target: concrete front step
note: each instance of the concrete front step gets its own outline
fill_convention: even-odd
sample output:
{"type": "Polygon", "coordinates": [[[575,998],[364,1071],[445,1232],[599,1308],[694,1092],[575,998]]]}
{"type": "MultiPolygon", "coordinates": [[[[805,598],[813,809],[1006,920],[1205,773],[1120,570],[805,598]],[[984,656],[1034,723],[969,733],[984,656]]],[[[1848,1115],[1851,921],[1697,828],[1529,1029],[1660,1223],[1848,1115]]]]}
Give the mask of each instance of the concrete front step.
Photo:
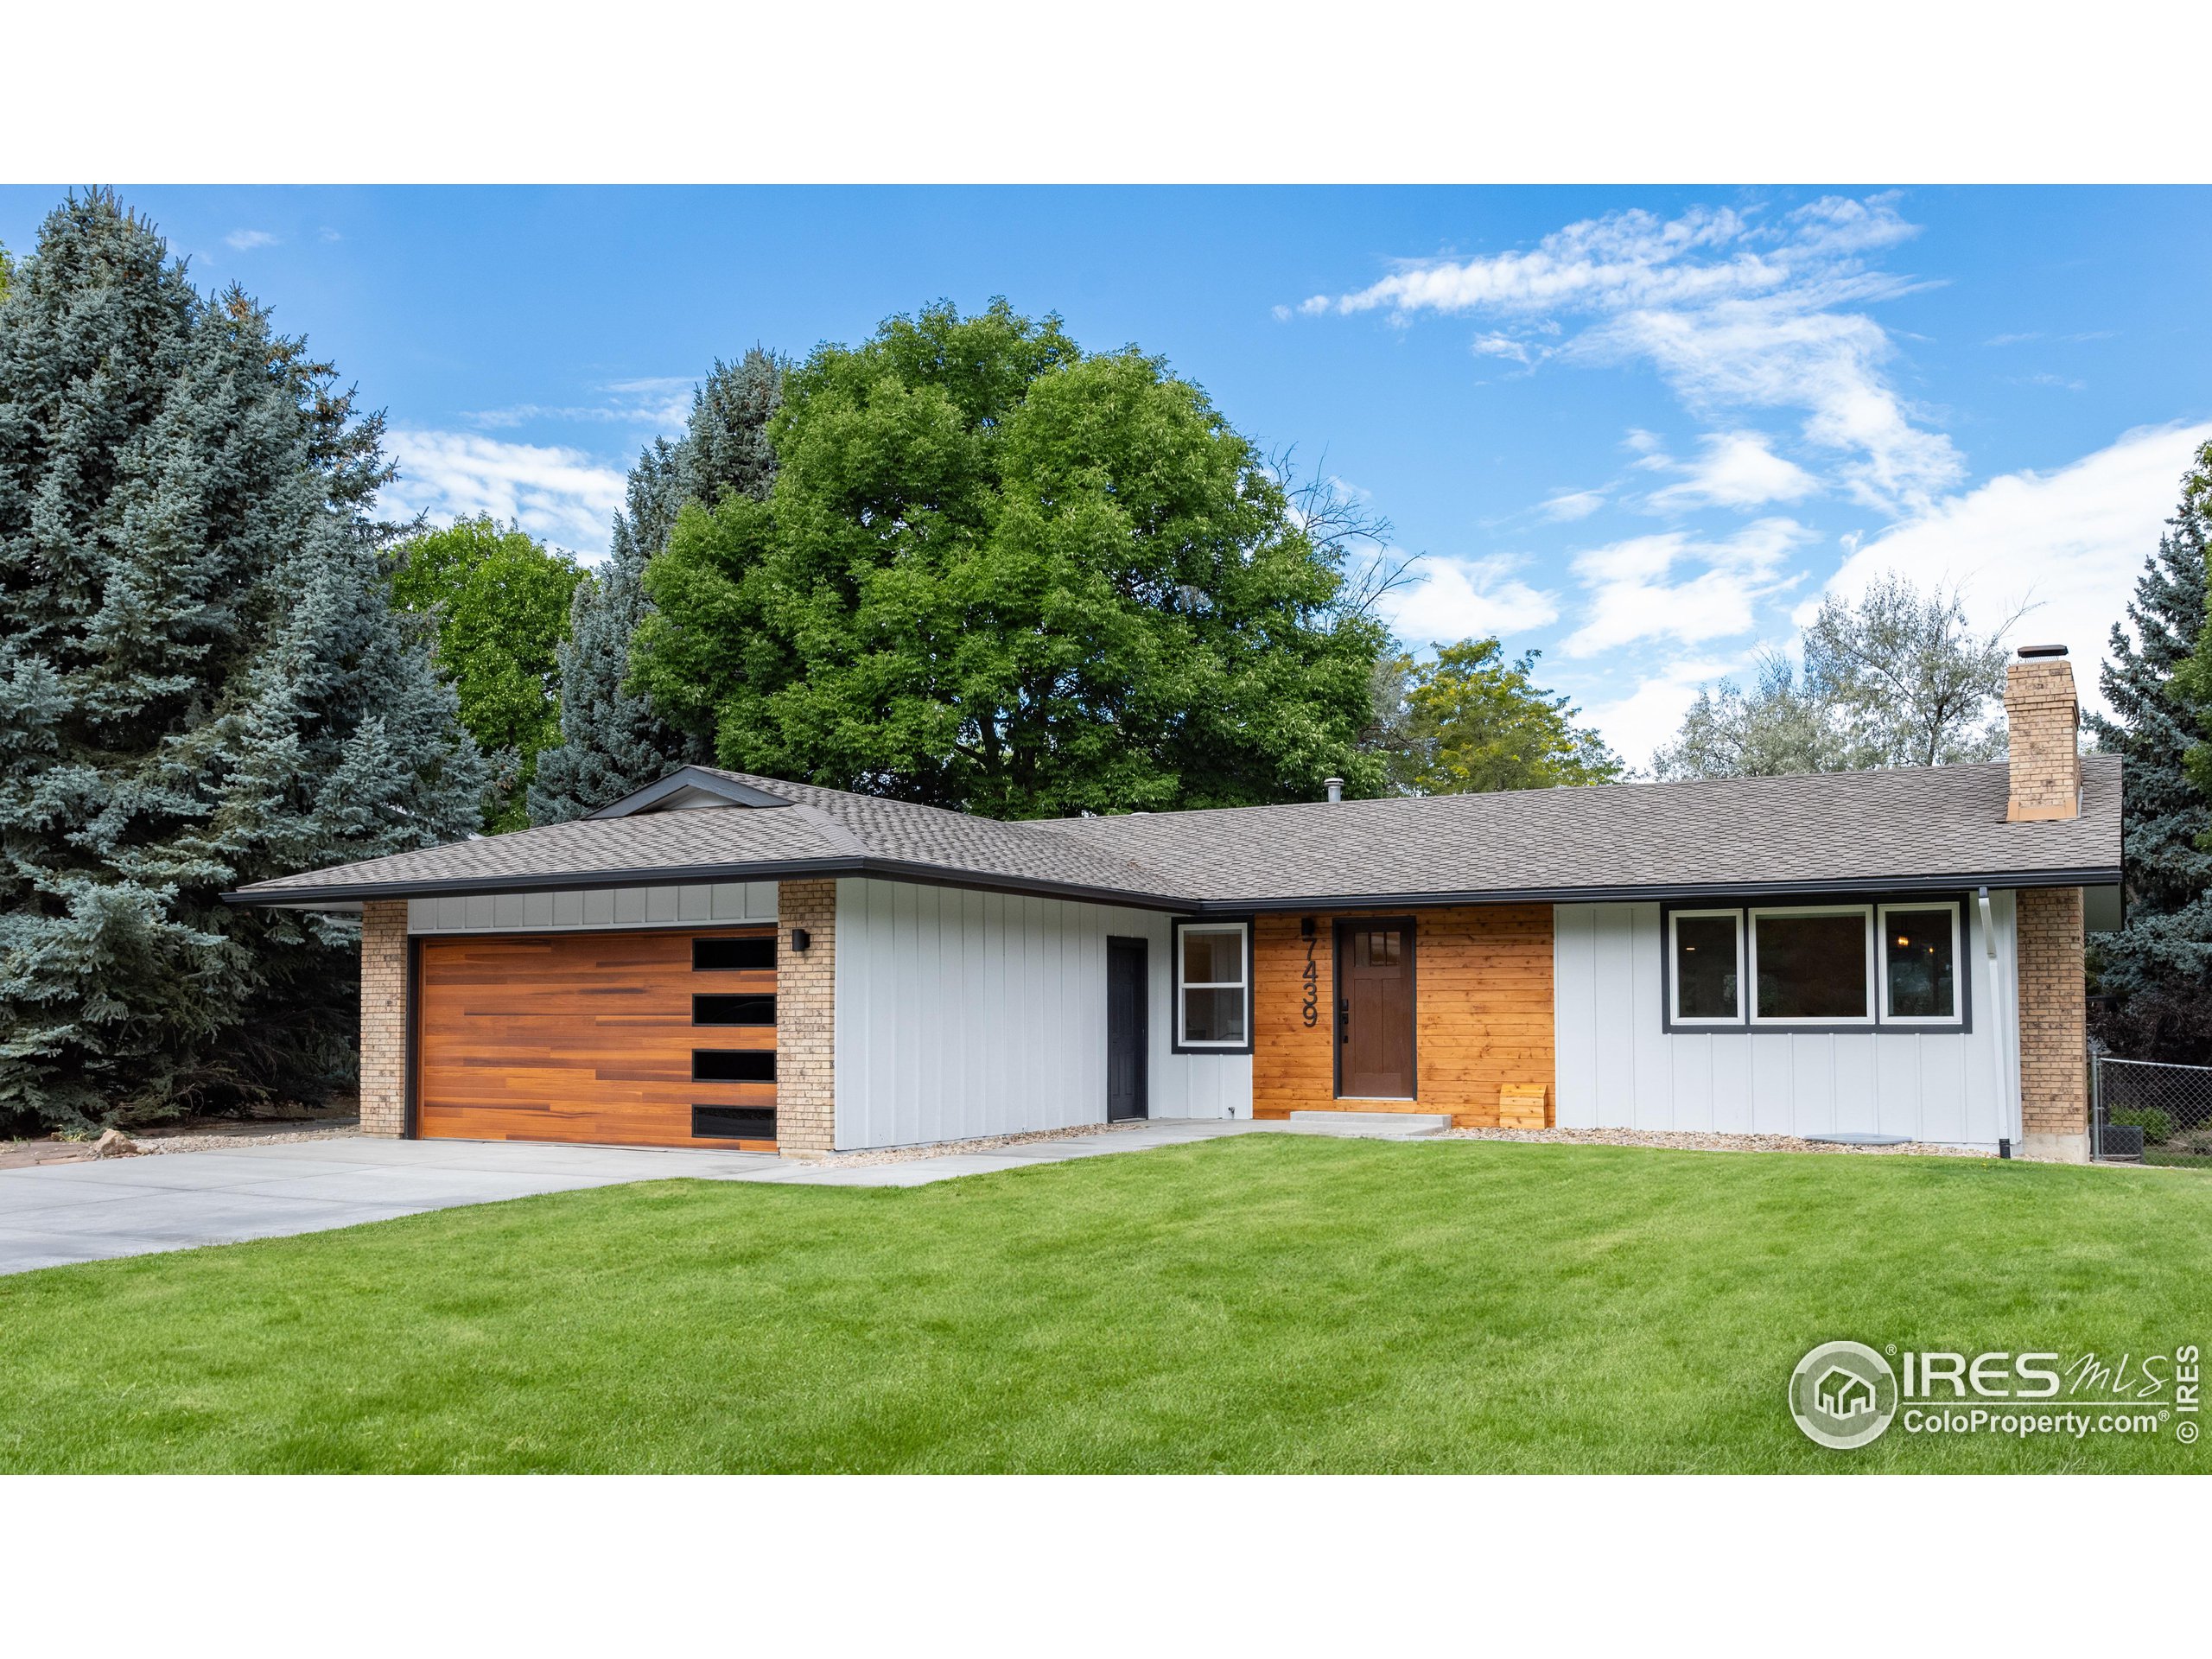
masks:
{"type": "Polygon", "coordinates": [[[1292,1128],[1339,1134],[1396,1136],[1417,1136],[1437,1133],[1450,1128],[1452,1121],[1449,1115],[1367,1110],[1300,1110],[1291,1111],[1288,1121],[1292,1128]]]}

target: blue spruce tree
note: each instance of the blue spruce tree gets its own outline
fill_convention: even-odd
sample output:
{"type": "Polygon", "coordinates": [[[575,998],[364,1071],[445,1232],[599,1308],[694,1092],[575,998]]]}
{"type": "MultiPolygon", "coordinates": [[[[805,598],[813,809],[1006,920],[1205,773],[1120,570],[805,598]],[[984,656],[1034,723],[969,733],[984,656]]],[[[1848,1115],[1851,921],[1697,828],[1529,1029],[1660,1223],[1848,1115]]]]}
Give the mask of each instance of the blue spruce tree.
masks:
{"type": "Polygon", "coordinates": [[[528,799],[533,824],[575,819],[683,766],[712,760],[711,740],[663,721],[645,696],[626,690],[632,634],[651,605],[641,583],[647,562],[664,548],[681,509],[693,500],[712,505],[730,491],[765,499],[772,485],[776,462],[766,429],[779,404],[784,364],[756,346],[734,366],[719,361],[695,396],[684,436],[675,443],[660,438],[643,451],[629,475],[625,511],[614,519],[608,556],[571,601],[569,640],[556,652],[561,677],[563,742],[541,753],[528,799]]]}
{"type": "Polygon", "coordinates": [[[307,868],[439,843],[475,829],[485,771],[413,622],[391,612],[373,496],[385,479],[378,417],[358,418],[332,376],[241,292],[199,296],[153,227],[98,192],[55,210],[0,302],[0,1118],[65,1128],[136,1122],[271,1098],[312,1098],[350,1073],[359,930],[342,918],[226,907],[224,889],[307,868]]]}
{"type": "Polygon", "coordinates": [[[2089,715],[2087,722],[2102,750],[2125,756],[2124,856],[2127,921],[2124,931],[2095,939],[2091,962],[2104,1003],[2092,1016],[2096,1033],[2114,1052],[2131,1058],[2212,1064],[2212,853],[2202,842],[2212,823],[2212,804],[2189,774],[2184,758],[2202,736],[2174,683],[2200,647],[2207,621],[2207,556],[2212,537],[2202,496],[2186,491],[2183,503],[2139,576],[2127,613],[2136,637],[2114,626],[2100,683],[2113,715],[2089,715]]]}

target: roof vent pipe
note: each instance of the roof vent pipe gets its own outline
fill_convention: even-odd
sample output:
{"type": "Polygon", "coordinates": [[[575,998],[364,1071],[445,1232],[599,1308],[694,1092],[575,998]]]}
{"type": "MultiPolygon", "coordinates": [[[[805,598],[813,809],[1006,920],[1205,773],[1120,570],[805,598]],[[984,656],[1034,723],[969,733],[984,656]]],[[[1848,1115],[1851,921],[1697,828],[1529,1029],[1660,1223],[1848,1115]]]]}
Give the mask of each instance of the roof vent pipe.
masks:
{"type": "Polygon", "coordinates": [[[1331,777],[1324,779],[1328,802],[1333,804],[1341,803],[1343,797],[1343,790],[1344,780],[1339,777],[1331,777]]]}

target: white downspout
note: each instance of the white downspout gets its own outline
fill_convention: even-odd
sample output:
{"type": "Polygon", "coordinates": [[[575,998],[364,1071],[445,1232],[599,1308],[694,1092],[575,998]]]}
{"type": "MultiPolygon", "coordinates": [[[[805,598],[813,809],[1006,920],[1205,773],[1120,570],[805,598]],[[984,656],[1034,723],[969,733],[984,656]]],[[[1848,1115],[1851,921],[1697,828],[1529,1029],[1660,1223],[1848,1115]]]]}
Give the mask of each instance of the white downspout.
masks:
{"type": "Polygon", "coordinates": [[[1993,1056],[2001,1139],[2012,1139],[2017,1150],[2020,1137],[2014,1119],[2017,1109],[2011,1090],[2007,1050],[2013,1041],[2018,1012],[2007,990],[1997,945],[1997,936],[1989,888],[1986,884],[1979,888],[1979,906],[1992,984],[1993,1019],[1993,1056]]]}

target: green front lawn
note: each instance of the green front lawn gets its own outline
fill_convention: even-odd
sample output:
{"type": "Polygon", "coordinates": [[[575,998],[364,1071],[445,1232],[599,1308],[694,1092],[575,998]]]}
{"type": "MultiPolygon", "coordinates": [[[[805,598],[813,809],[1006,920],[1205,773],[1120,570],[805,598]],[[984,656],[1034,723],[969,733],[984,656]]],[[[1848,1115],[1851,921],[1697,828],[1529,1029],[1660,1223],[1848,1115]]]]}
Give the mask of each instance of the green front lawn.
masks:
{"type": "Polygon", "coordinates": [[[1783,1404],[1790,1370],[1815,1342],[1840,1337],[1912,1348],[2145,1351],[2212,1343],[2212,1181],[2190,1173],[2031,1166],[2018,1163],[1254,1136],[894,1191],[664,1183],[526,1199],[314,1236],[0,1278],[0,1470],[800,1471],[2163,1470],[2212,1468],[2212,1449],[2158,1438],[2070,1442],[1887,1436],[1860,1452],[1827,1452],[1801,1438],[1783,1404]]]}

